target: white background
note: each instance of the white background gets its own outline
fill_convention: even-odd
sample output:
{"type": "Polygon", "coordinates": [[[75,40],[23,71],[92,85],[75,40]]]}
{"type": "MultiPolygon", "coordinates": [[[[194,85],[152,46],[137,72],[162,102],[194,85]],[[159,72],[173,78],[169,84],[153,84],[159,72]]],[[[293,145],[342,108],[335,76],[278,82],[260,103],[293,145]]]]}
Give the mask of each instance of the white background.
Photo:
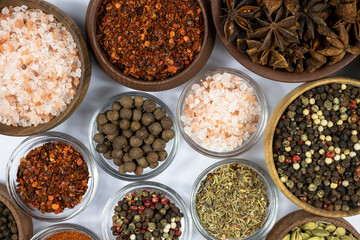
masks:
{"type": "MultiPolygon", "coordinates": [[[[96,108],[106,99],[116,94],[130,90],[112,80],[106,75],[103,72],[93,60],[93,69],[90,87],[86,96],[80,107],[68,120],[53,130],[67,133],[82,141],[88,147],[88,126],[92,115],[96,108]]],[[[193,183],[196,178],[204,169],[219,160],[209,158],[201,155],[194,150],[181,138],[179,146],[179,150],[172,164],[161,174],[151,180],[163,183],[172,188],[180,194],[189,207],[189,197],[193,183]]],[[[201,72],[220,67],[228,67],[240,70],[248,74],[256,81],[257,81],[264,91],[268,101],[270,114],[280,99],[299,84],[284,83],[280,83],[263,78],[247,70],[228,54],[218,38],[215,47],[210,59],[201,72]]],[[[99,186],[95,198],[88,208],[80,214],[67,222],[79,224],[92,230],[100,237],[100,226],[103,207],[107,201],[116,191],[129,183],[114,178],[105,173],[101,168],[98,168],[99,174],[99,186]]],[[[85,33],[85,16],[87,7],[89,0],[47,0],[59,7],[73,18],[80,27],[83,33],[85,33]]],[[[0,182],[5,183],[5,171],[7,162],[13,150],[24,138],[14,137],[0,136],[1,155],[0,160],[0,182]]],[[[175,114],[177,102],[184,85],[182,85],[172,90],[154,93],[153,94],[167,103],[175,114]]],[[[265,169],[266,168],[263,151],[263,138],[250,151],[240,156],[241,157],[255,162],[265,169]]],[[[280,198],[279,205],[279,214],[278,219],[291,212],[300,209],[292,203],[279,191],[280,198]]],[[[336,74],[336,76],[342,76],[360,78],[359,65],[359,59],[356,59],[348,66],[336,74]]],[[[34,220],[34,234],[51,224],[49,223],[34,220]]],[[[360,232],[360,215],[358,216],[345,218],[360,232]]],[[[192,239],[199,240],[204,239],[193,225],[193,232],[192,239]]]]}

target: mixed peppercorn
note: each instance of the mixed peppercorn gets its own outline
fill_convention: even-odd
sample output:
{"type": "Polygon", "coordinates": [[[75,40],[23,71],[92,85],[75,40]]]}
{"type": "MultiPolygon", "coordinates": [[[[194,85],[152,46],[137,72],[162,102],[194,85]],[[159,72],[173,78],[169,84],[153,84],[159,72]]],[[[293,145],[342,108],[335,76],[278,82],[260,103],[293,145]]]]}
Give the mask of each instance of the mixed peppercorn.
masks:
{"type": "Polygon", "coordinates": [[[303,93],[289,105],[281,117],[275,130],[273,146],[273,155],[278,173],[281,180],[291,192],[303,202],[310,204],[316,207],[331,211],[336,210],[348,211],[348,210],[360,207],[360,142],[359,138],[360,124],[359,118],[360,112],[360,93],[359,88],[351,85],[334,83],[316,87],[303,93]]]}
{"type": "Polygon", "coordinates": [[[182,234],[181,229],[181,220],[184,216],[179,209],[170,199],[166,198],[165,194],[154,190],[136,190],[135,192],[126,195],[118,204],[115,208],[114,215],[112,218],[113,224],[111,230],[114,236],[117,236],[116,240],[140,240],[147,239],[159,240],[163,239],[174,240],[178,240],[182,234]]]}
{"type": "Polygon", "coordinates": [[[136,78],[148,81],[155,80],[164,80],[182,71],[186,68],[195,60],[201,49],[204,36],[205,28],[204,21],[201,8],[196,0],[143,0],[139,1],[127,0],[103,0],[98,12],[97,27],[97,37],[99,44],[111,63],[126,75],[136,78]]]}
{"type": "Polygon", "coordinates": [[[53,213],[58,214],[62,212],[67,208],[73,208],[81,201],[83,196],[86,192],[88,187],[89,173],[87,165],[81,153],[77,151],[71,146],[63,142],[49,142],[30,151],[25,158],[22,158],[18,167],[17,176],[17,192],[21,194],[25,201],[43,213],[53,213]]]}
{"type": "Polygon", "coordinates": [[[9,208],[8,209],[4,203],[0,201],[0,239],[5,240],[17,240],[18,238],[18,233],[17,224],[9,208]]]}

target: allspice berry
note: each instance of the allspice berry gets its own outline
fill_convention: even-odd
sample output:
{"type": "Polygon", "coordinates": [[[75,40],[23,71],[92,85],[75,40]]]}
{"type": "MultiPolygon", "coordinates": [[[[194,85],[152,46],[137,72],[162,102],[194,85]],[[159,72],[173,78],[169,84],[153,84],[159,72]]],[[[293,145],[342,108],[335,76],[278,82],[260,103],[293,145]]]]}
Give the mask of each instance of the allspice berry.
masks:
{"type": "Polygon", "coordinates": [[[103,132],[107,135],[109,135],[118,134],[119,132],[117,128],[118,127],[112,124],[108,123],[104,125],[103,128],[103,132]]]}
{"type": "Polygon", "coordinates": [[[93,140],[97,143],[103,143],[105,140],[105,135],[102,133],[98,133],[94,135],[93,140]]]}
{"type": "Polygon", "coordinates": [[[131,162],[126,162],[125,165],[125,171],[128,172],[134,172],[136,168],[136,164],[134,162],[130,161],[131,162]]]}
{"type": "Polygon", "coordinates": [[[107,141],[108,140],[111,142],[115,141],[113,140],[119,135],[117,134],[111,134],[113,135],[109,135],[105,136],[107,137],[107,141]]]}
{"type": "Polygon", "coordinates": [[[133,136],[133,134],[131,130],[129,129],[125,129],[127,130],[123,130],[122,133],[123,136],[128,139],[132,136],[133,136]]]}
{"type": "Polygon", "coordinates": [[[173,125],[173,120],[168,116],[165,117],[161,119],[161,124],[164,129],[168,129],[172,128],[174,124],[173,125]]]}
{"type": "Polygon", "coordinates": [[[112,159],[111,152],[108,148],[108,151],[105,153],[103,153],[103,157],[108,160],[111,160],[112,159]]]}
{"type": "Polygon", "coordinates": [[[129,109],[133,107],[133,102],[134,104],[133,98],[132,100],[131,96],[127,95],[125,95],[121,97],[119,101],[122,107],[129,109]]]}
{"type": "Polygon", "coordinates": [[[120,117],[121,119],[125,119],[130,120],[132,116],[132,110],[130,109],[124,108],[120,110],[120,117]]]}
{"type": "Polygon", "coordinates": [[[142,168],[139,164],[137,167],[136,165],[136,168],[134,172],[136,175],[141,175],[143,172],[143,166],[142,168]]]}
{"type": "Polygon", "coordinates": [[[144,153],[143,155],[143,150],[140,148],[131,148],[129,152],[129,156],[133,159],[141,159],[139,158],[143,157],[144,153]]]}
{"type": "Polygon", "coordinates": [[[113,163],[117,166],[119,166],[123,164],[123,161],[122,160],[118,158],[114,158],[113,161],[113,163]]]}
{"type": "Polygon", "coordinates": [[[131,122],[130,129],[132,132],[135,132],[141,128],[141,126],[140,122],[136,121],[132,121],[134,122],[131,122]]]}
{"type": "Polygon", "coordinates": [[[151,145],[148,145],[146,144],[142,146],[142,151],[143,149],[144,154],[146,154],[150,152],[154,151],[151,145]]]}
{"type": "Polygon", "coordinates": [[[116,149],[112,151],[111,155],[115,160],[115,158],[122,159],[123,155],[123,151],[119,149],[116,149]]]}
{"type": "Polygon", "coordinates": [[[162,151],[164,150],[166,146],[166,142],[164,140],[160,139],[155,139],[155,140],[152,145],[152,147],[154,150],[155,151],[162,151]]]}
{"type": "Polygon", "coordinates": [[[160,123],[159,122],[155,122],[151,124],[148,128],[148,129],[152,135],[153,134],[154,136],[158,136],[161,133],[163,129],[160,123]]]}
{"type": "Polygon", "coordinates": [[[100,153],[104,153],[108,152],[108,147],[104,144],[100,144],[102,143],[96,145],[96,151],[100,153]]]}
{"type": "Polygon", "coordinates": [[[140,157],[142,158],[138,159],[138,165],[139,165],[144,168],[148,167],[149,163],[147,162],[145,157],[140,157]]]}
{"type": "Polygon", "coordinates": [[[150,134],[148,136],[144,141],[144,143],[150,145],[154,142],[155,138],[154,135],[150,134]]]}
{"type": "Polygon", "coordinates": [[[148,126],[154,122],[155,120],[155,118],[153,114],[151,113],[147,113],[149,112],[145,113],[142,116],[141,122],[142,122],[144,126],[148,126]]]}
{"type": "Polygon", "coordinates": [[[166,116],[166,113],[164,109],[160,107],[157,107],[154,112],[153,114],[154,114],[156,120],[160,121],[162,118],[166,116]]]}
{"type": "Polygon", "coordinates": [[[148,137],[148,132],[146,128],[145,127],[141,127],[140,129],[136,131],[135,135],[141,139],[144,140],[148,137]]]}
{"type": "Polygon", "coordinates": [[[118,102],[114,102],[112,105],[112,110],[115,111],[120,111],[121,109],[122,108],[120,103],[118,102]]]}
{"type": "Polygon", "coordinates": [[[132,120],[135,121],[141,121],[142,115],[142,114],[141,110],[137,109],[134,109],[132,113],[132,120]]]}
{"type": "Polygon", "coordinates": [[[130,121],[127,119],[122,119],[119,124],[120,129],[125,130],[130,128],[130,121]]]}
{"type": "Polygon", "coordinates": [[[118,149],[120,150],[127,146],[128,144],[128,143],[127,139],[123,136],[118,136],[114,139],[113,143],[113,145],[112,143],[114,149],[118,149]]]}
{"type": "Polygon", "coordinates": [[[102,113],[98,115],[96,119],[97,124],[99,125],[103,125],[107,123],[108,123],[108,119],[106,117],[104,113],[102,113]]]}
{"type": "Polygon", "coordinates": [[[134,97],[134,103],[135,107],[139,108],[139,110],[142,106],[144,101],[142,96],[137,95],[137,96],[134,97]]]}
{"type": "Polygon", "coordinates": [[[131,147],[139,147],[143,144],[143,140],[136,136],[132,136],[129,141],[131,147]]]}
{"type": "Polygon", "coordinates": [[[119,173],[121,174],[125,174],[126,172],[125,168],[125,164],[121,164],[118,169],[119,173]]]}
{"type": "Polygon", "coordinates": [[[158,167],[159,163],[160,162],[153,162],[155,163],[150,163],[149,166],[149,168],[154,169],[158,167]]]}
{"type": "Polygon", "coordinates": [[[150,99],[146,99],[143,104],[143,108],[146,112],[150,112],[149,113],[154,111],[156,109],[156,105],[155,101],[154,101],[150,99]]]}
{"type": "Polygon", "coordinates": [[[159,157],[159,155],[155,152],[149,152],[146,156],[146,161],[151,164],[152,163],[156,163],[158,161],[159,157]]]}
{"type": "Polygon", "coordinates": [[[130,157],[129,153],[124,153],[122,160],[125,162],[131,162],[134,160],[130,157]]]}
{"type": "Polygon", "coordinates": [[[120,116],[119,117],[119,112],[117,111],[108,111],[107,113],[106,111],[106,116],[109,121],[114,121],[118,120],[120,116]]]}
{"type": "Polygon", "coordinates": [[[167,142],[174,138],[175,137],[175,133],[174,130],[170,129],[164,129],[166,130],[162,131],[161,136],[161,138],[167,142]]]}
{"type": "Polygon", "coordinates": [[[163,151],[159,151],[157,152],[159,156],[159,161],[164,161],[167,157],[168,155],[166,151],[164,149],[163,151]]]}

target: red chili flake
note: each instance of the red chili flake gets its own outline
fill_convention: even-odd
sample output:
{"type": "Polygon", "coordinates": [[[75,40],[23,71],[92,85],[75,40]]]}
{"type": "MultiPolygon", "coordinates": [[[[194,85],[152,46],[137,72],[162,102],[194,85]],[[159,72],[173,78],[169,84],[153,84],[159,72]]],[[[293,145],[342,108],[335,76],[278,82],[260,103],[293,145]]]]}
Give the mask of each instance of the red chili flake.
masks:
{"type": "Polygon", "coordinates": [[[83,196],[86,192],[88,187],[89,174],[88,167],[81,154],[75,150],[72,146],[62,142],[49,142],[30,151],[25,158],[21,158],[17,173],[17,192],[21,194],[25,201],[34,207],[38,209],[43,213],[53,213],[58,214],[62,212],[67,208],[73,208],[81,201],[83,196]]]}
{"type": "Polygon", "coordinates": [[[162,1],[152,0],[133,1],[125,0],[103,0],[98,12],[97,27],[97,37],[99,44],[111,63],[126,75],[136,78],[149,81],[156,80],[164,80],[186,69],[196,58],[201,50],[205,31],[205,25],[200,6],[196,0],[160,0],[162,1]]]}
{"type": "Polygon", "coordinates": [[[329,158],[334,158],[335,156],[336,155],[334,150],[330,150],[326,152],[326,157],[329,158]]]}
{"type": "Polygon", "coordinates": [[[294,155],[292,158],[292,162],[294,163],[298,163],[300,159],[300,156],[298,155],[294,155]]]}

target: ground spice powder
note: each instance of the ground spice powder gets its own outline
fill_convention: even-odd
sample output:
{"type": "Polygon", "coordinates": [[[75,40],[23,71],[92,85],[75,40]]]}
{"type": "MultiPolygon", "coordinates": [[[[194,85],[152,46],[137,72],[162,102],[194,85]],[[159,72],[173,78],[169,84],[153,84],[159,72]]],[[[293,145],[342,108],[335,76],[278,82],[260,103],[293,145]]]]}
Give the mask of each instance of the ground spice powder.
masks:
{"type": "Polygon", "coordinates": [[[91,238],[85,234],[79,232],[73,231],[68,231],[66,232],[61,232],[53,235],[45,239],[46,240],[90,240],[93,238],[91,238]]]}
{"type": "Polygon", "coordinates": [[[82,155],[71,146],[62,142],[49,142],[30,151],[25,158],[21,158],[17,173],[17,190],[27,202],[44,213],[53,213],[58,214],[64,211],[65,208],[73,208],[82,200],[82,196],[86,193],[88,186],[89,173],[87,165],[82,155]]]}
{"type": "Polygon", "coordinates": [[[125,74],[143,80],[163,80],[180,72],[190,65],[196,58],[201,49],[205,28],[201,8],[196,0],[111,0],[103,0],[98,13],[97,26],[97,37],[99,44],[111,63],[125,74]]]}

